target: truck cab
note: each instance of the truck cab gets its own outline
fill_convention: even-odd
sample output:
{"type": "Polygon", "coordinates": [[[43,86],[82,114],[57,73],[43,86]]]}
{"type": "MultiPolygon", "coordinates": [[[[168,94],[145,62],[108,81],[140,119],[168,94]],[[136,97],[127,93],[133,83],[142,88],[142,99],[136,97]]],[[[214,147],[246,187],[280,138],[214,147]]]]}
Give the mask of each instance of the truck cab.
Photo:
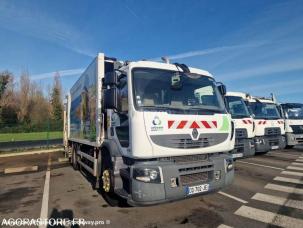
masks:
{"type": "Polygon", "coordinates": [[[286,141],[288,149],[289,148],[291,148],[299,144],[303,144],[303,104],[297,103],[283,103],[281,105],[285,118],[286,141]]]}
{"type": "Polygon", "coordinates": [[[99,54],[97,58],[98,64],[93,64],[93,69],[88,69],[71,91],[71,106],[76,105],[73,112],[68,111],[70,118],[70,131],[76,133],[68,139],[72,151],[73,164],[78,164],[91,172],[96,178],[100,178],[100,188],[108,200],[116,195],[127,200],[128,204],[141,206],[162,203],[191,197],[216,191],[231,184],[234,175],[233,160],[228,152],[233,150],[235,141],[234,126],[230,115],[225,108],[223,97],[226,91],[224,86],[217,83],[209,72],[201,69],[187,67],[183,64],[175,64],[147,61],[119,61],[105,58],[103,54],[99,54]],[[89,106],[90,102],[96,113],[96,122],[90,121],[89,116],[93,116],[89,106]],[[101,84],[92,88],[79,84],[95,82],[101,84]],[[97,94],[93,99],[88,99],[85,91],[97,94]],[[87,134],[90,141],[75,138],[84,135],[81,131],[87,134]],[[92,127],[96,128],[94,137],[89,136],[92,127]],[[92,77],[86,79],[90,74],[97,75],[95,81],[92,77]],[[78,118],[85,112],[89,117],[78,118]],[[83,106],[81,99],[86,102],[83,106]],[[97,104],[92,103],[97,100],[97,104]]]}
{"type": "Polygon", "coordinates": [[[245,102],[246,97],[247,98],[248,94],[239,92],[227,92],[225,96],[226,105],[228,110],[231,115],[235,125],[235,137],[236,135],[235,148],[231,152],[233,159],[252,156],[255,154],[255,146],[254,142],[255,132],[255,124],[253,119],[251,115],[245,102]]]}
{"type": "Polygon", "coordinates": [[[255,128],[255,152],[258,153],[267,152],[271,150],[283,149],[286,145],[285,132],[284,124],[284,120],[279,110],[279,105],[275,100],[273,96],[270,98],[260,97],[248,96],[246,100],[248,106],[252,113],[254,118],[255,128]]]}

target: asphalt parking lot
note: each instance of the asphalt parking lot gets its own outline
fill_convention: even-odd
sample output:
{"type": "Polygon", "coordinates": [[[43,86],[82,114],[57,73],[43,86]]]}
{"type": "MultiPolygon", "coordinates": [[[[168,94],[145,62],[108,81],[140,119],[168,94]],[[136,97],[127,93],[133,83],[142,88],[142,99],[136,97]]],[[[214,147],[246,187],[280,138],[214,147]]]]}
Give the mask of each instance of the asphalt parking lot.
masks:
{"type": "Polygon", "coordinates": [[[249,158],[238,160],[235,164],[236,170],[235,179],[232,185],[218,193],[198,197],[171,203],[147,207],[110,207],[98,192],[94,190],[84,174],[73,170],[67,162],[61,159],[64,156],[62,152],[58,152],[0,158],[0,228],[2,219],[17,218],[40,218],[45,212],[48,218],[79,218],[91,221],[103,221],[105,225],[100,225],[96,227],[145,227],[149,228],[172,227],[272,227],[280,226],[285,227],[303,227],[303,148],[275,151],[249,158]],[[49,185],[44,181],[49,178],[49,185]]]}

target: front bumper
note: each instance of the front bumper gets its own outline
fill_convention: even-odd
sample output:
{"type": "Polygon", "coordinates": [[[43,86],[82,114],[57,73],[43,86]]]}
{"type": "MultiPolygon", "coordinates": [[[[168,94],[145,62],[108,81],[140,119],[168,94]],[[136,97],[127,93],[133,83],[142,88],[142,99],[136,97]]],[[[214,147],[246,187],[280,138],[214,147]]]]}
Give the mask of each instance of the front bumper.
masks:
{"type": "Polygon", "coordinates": [[[292,146],[298,145],[299,144],[303,144],[303,134],[302,134],[286,133],[286,139],[287,145],[292,146]]]}
{"type": "Polygon", "coordinates": [[[234,159],[244,157],[249,157],[254,155],[255,153],[255,147],[254,140],[250,138],[241,138],[237,139],[236,137],[235,145],[235,149],[231,151],[231,154],[234,159]]]}
{"type": "Polygon", "coordinates": [[[255,152],[258,153],[267,152],[271,150],[282,149],[284,149],[286,145],[286,139],[284,135],[276,135],[272,136],[256,136],[255,139],[255,152]]]}
{"type": "Polygon", "coordinates": [[[179,164],[171,162],[151,162],[137,163],[130,167],[130,186],[129,193],[127,197],[127,200],[130,205],[137,206],[141,206],[152,205],[167,202],[175,201],[205,194],[217,191],[231,184],[234,176],[234,169],[227,171],[226,163],[226,159],[232,162],[231,156],[227,154],[212,155],[209,159],[202,161],[193,161],[179,164]],[[148,183],[137,180],[131,177],[133,176],[132,170],[139,166],[143,167],[145,166],[150,167],[152,166],[160,168],[162,172],[162,179],[161,183],[148,183]],[[188,195],[188,187],[193,186],[203,185],[208,183],[208,190],[197,194],[188,195]],[[214,176],[215,171],[220,171],[220,179],[216,180],[214,176]],[[204,178],[199,179],[200,176],[204,178]]]}

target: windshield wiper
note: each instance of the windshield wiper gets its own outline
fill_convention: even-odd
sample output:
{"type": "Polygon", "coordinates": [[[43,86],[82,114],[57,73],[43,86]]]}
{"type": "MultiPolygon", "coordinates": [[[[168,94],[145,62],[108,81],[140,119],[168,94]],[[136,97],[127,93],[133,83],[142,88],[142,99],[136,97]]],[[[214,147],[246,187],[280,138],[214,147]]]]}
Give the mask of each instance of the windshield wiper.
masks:
{"type": "Polygon", "coordinates": [[[203,108],[192,107],[187,109],[185,110],[187,110],[204,111],[215,113],[221,113],[224,111],[222,110],[217,110],[213,109],[203,108]]]}
{"type": "Polygon", "coordinates": [[[168,110],[173,110],[186,111],[186,109],[172,107],[166,106],[150,106],[144,105],[146,106],[140,106],[140,108],[149,108],[153,109],[168,110]]]}
{"type": "Polygon", "coordinates": [[[240,115],[232,114],[233,117],[238,118],[250,118],[250,116],[248,115],[240,115]]]}

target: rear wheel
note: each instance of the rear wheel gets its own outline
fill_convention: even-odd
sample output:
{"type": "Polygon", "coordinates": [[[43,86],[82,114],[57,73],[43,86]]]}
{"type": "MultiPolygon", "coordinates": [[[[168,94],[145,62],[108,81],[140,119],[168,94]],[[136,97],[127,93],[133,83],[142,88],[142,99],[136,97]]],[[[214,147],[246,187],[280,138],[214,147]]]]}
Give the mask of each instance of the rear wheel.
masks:
{"type": "Polygon", "coordinates": [[[114,193],[114,177],[113,166],[109,153],[105,152],[102,157],[102,166],[101,170],[100,187],[101,193],[103,197],[107,202],[108,204],[112,206],[116,206],[119,204],[119,200],[118,196],[114,193]]]}
{"type": "Polygon", "coordinates": [[[77,146],[74,144],[72,147],[72,165],[74,169],[75,170],[79,170],[78,158],[77,151],[77,146]]]}

